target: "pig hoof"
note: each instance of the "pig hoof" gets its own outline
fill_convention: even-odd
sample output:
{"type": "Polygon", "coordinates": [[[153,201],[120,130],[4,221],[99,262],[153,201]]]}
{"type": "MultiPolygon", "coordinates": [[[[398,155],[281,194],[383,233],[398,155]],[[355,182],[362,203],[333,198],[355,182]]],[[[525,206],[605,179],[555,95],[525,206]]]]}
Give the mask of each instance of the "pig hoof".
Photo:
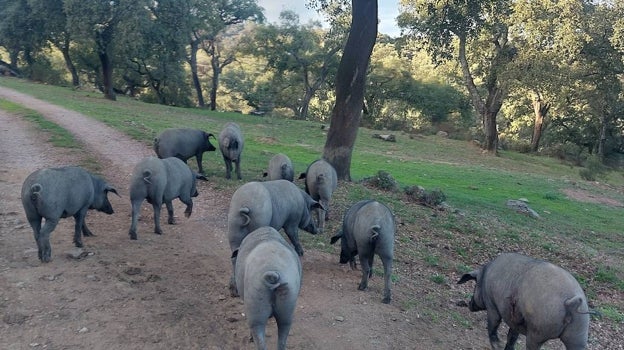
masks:
{"type": "Polygon", "coordinates": [[[391,301],[391,297],[385,297],[382,299],[382,303],[387,304],[389,304],[391,301]]]}
{"type": "Polygon", "coordinates": [[[83,243],[79,241],[75,242],[74,241],[75,246],[79,248],[83,248],[83,243]]]}
{"type": "Polygon", "coordinates": [[[51,260],[51,255],[48,251],[47,253],[43,253],[40,257],[41,262],[46,263],[50,262],[51,260]]]}
{"type": "Polygon", "coordinates": [[[361,284],[358,286],[358,290],[362,291],[366,291],[367,289],[367,285],[365,284],[361,284]]]}

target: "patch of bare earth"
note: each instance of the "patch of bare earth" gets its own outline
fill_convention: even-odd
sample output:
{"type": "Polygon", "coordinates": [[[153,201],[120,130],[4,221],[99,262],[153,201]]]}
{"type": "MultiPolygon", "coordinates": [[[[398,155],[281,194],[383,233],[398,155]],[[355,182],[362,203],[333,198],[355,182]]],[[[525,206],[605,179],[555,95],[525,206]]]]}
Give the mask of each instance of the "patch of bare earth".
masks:
{"type": "MultiPolygon", "coordinates": [[[[229,297],[230,253],[226,237],[226,218],[231,192],[220,190],[209,181],[199,183],[200,196],[194,199],[194,211],[189,220],[180,215],[177,225],[164,225],[164,235],[154,235],[151,207],[144,203],[139,224],[137,241],[129,240],[130,212],[128,185],[133,166],[143,157],[151,154],[150,147],[133,141],[125,135],[85,116],[1,87],[0,96],[35,110],[73,133],[84,146],[81,150],[72,152],[52,148],[41,134],[19,118],[0,111],[0,349],[252,349],[241,300],[229,297]],[[72,250],[73,219],[64,219],[51,236],[52,262],[45,264],[39,262],[32,232],[24,216],[20,198],[21,183],[29,173],[41,167],[76,164],[85,152],[99,160],[104,177],[119,190],[122,197],[109,196],[116,213],[110,216],[91,211],[86,220],[96,236],[84,238],[86,256],[80,259],[69,258],[67,252],[72,250]]],[[[488,349],[484,313],[471,313],[455,304],[471,292],[471,288],[453,283],[459,276],[448,276],[450,283],[437,285],[429,281],[432,270],[413,257],[394,262],[398,279],[393,286],[393,302],[389,305],[381,304],[383,280],[379,275],[372,278],[367,293],[356,290],[361,274],[338,264],[336,255],[308,248],[303,258],[303,284],[288,342],[288,349],[488,349]],[[456,318],[441,317],[450,309],[456,318]]],[[[267,327],[269,348],[275,348],[277,333],[274,320],[267,327]]],[[[591,349],[613,348],[608,340],[593,343],[591,349]]],[[[179,215],[185,208],[177,200],[174,207],[179,215]]],[[[207,166],[221,165],[215,154],[207,166]]],[[[417,240],[421,231],[405,233],[417,240]]],[[[559,349],[557,342],[548,349],[559,349]]]]}
{"type": "Polygon", "coordinates": [[[582,189],[572,188],[563,189],[563,193],[571,199],[582,202],[591,203],[601,204],[609,206],[618,207],[624,207],[623,203],[615,199],[604,196],[594,194],[588,191],[582,189]]]}

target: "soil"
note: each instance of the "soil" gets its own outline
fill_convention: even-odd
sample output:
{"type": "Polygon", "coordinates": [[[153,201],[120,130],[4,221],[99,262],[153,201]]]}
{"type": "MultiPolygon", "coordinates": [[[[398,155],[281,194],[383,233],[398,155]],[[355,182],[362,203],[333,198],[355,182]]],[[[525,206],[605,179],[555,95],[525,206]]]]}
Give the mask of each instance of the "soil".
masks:
{"type": "MultiPolygon", "coordinates": [[[[226,237],[226,218],[231,192],[219,188],[209,181],[199,183],[199,197],[194,199],[194,212],[188,219],[181,215],[185,207],[176,200],[177,225],[163,225],[164,235],[153,234],[152,206],[143,205],[136,242],[129,239],[130,211],[128,184],[133,166],[143,157],[152,154],[150,147],[132,140],[123,134],[83,115],[1,87],[0,98],[11,100],[34,110],[70,131],[84,146],[78,151],[55,149],[48,144],[44,135],[20,118],[0,110],[0,315],[0,349],[253,349],[240,298],[229,297],[228,283],[231,270],[230,253],[226,237]],[[88,212],[87,223],[96,236],[83,238],[84,252],[72,258],[73,219],[63,219],[51,236],[52,262],[44,264],[39,261],[31,229],[25,219],[20,198],[21,184],[28,174],[39,168],[79,163],[85,157],[94,157],[101,166],[103,177],[120,191],[121,197],[109,196],[116,213],[110,216],[94,211],[88,212]]],[[[375,275],[367,292],[357,291],[360,273],[338,263],[338,255],[307,248],[303,258],[303,283],[288,342],[288,349],[488,349],[484,313],[471,313],[457,304],[471,292],[471,287],[450,284],[438,286],[428,280],[421,266],[404,266],[411,271],[420,271],[420,281],[409,286],[396,281],[392,304],[382,304],[383,279],[375,275]],[[450,320],[441,327],[435,315],[426,315],[415,304],[426,303],[428,307],[452,308],[472,323],[468,326],[450,320]]],[[[269,348],[275,348],[277,333],[275,322],[271,320],[267,327],[269,348]]],[[[594,343],[595,349],[622,348],[614,340],[594,343]]],[[[548,349],[562,349],[556,341],[548,349]]],[[[593,326],[599,337],[605,336],[593,326]]],[[[403,267],[398,263],[398,275],[403,267]]]]}
{"type": "Polygon", "coordinates": [[[615,207],[624,207],[624,204],[619,201],[612,198],[607,197],[593,194],[588,191],[581,189],[577,189],[572,188],[568,189],[564,189],[563,192],[568,197],[578,201],[590,203],[604,204],[605,205],[615,207]]]}

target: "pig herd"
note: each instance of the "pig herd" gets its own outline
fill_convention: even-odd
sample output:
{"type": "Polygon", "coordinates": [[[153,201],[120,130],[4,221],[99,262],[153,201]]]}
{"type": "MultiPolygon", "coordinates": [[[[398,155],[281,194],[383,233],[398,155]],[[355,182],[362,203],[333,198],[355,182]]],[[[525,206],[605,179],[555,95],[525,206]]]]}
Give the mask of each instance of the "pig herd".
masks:
{"type": "MultiPolygon", "coordinates": [[[[294,170],[291,160],[285,154],[277,154],[268,162],[267,181],[249,182],[239,187],[232,196],[227,219],[228,239],[231,250],[232,271],[229,288],[232,296],[242,298],[252,338],[258,349],[266,349],[265,328],[268,319],[274,316],[278,329],[278,349],[285,349],[302,280],[301,256],[305,253],[298,237],[299,228],[313,234],[323,233],[325,220],[329,219],[331,196],[338,186],[336,170],[323,158],[313,162],[299,178],[305,181],[305,191],[294,184],[294,170]],[[290,244],[278,233],[283,228],[290,244]]],[[[568,349],[585,349],[587,344],[590,311],[584,292],[572,275],[558,266],[515,253],[508,253],[499,256],[479,269],[463,275],[458,283],[475,280],[474,294],[468,306],[471,311],[486,310],[488,335],[493,350],[499,348],[498,327],[503,320],[509,327],[505,349],[513,349],[519,334],[526,335],[526,349],[539,349],[547,340],[559,338],[568,349]]],[[[163,202],[167,208],[168,224],[175,224],[172,201],[177,198],[186,205],[185,216],[190,217],[193,209],[192,197],[198,196],[196,180],[204,180],[202,158],[204,152],[217,150],[210,140],[214,135],[197,129],[179,128],[164,130],[154,141],[155,157],[146,157],[135,166],[130,182],[130,197],[132,216],[129,234],[131,239],[137,240],[137,224],[140,208],[144,200],[152,205],[154,213],[154,232],[161,235],[160,214],[163,202]],[[193,172],[185,162],[195,156],[199,173],[193,172]]],[[[82,236],[92,236],[85,222],[87,211],[93,209],[113,215],[113,209],[107,197],[109,191],[118,195],[115,188],[102,179],[79,167],[70,166],[36,170],[23,183],[21,198],[28,222],[33,230],[40,261],[51,261],[50,235],[61,218],[73,216],[75,220],[74,245],[82,247],[82,236]]],[[[396,224],[393,213],[386,205],[374,200],[363,200],[352,205],[344,214],[341,229],[329,240],[332,244],[341,240],[340,263],[356,268],[355,256],[359,257],[362,276],[358,289],[367,290],[375,254],[381,259],[384,271],[383,303],[391,303],[391,282],[396,224]]],[[[232,169],[241,180],[240,165],[244,142],[241,126],[228,122],[220,133],[217,141],[226,166],[226,178],[231,178],[232,169]]]]}

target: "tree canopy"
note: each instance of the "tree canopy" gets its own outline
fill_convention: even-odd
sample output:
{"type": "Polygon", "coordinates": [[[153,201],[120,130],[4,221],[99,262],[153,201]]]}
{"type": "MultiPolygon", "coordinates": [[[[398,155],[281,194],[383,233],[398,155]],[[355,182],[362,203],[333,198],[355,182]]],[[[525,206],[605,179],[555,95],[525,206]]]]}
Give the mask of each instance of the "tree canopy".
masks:
{"type": "Polygon", "coordinates": [[[445,130],[453,137],[479,141],[492,155],[505,148],[562,155],[573,154],[579,161],[594,154],[607,163],[624,152],[624,99],[622,89],[624,66],[624,6],[621,1],[564,0],[558,1],[493,0],[479,1],[402,0],[398,22],[404,33],[395,39],[376,32],[377,2],[372,0],[311,0],[307,2],[324,16],[324,23],[302,22],[294,12],[284,12],[279,23],[264,23],[263,9],[253,0],[137,0],[102,1],[55,0],[0,0],[0,72],[54,84],[95,87],[111,100],[121,93],[147,102],[178,106],[193,106],[330,122],[330,127],[323,155],[337,165],[341,178],[349,179],[350,155],[358,126],[427,133],[445,130]],[[352,18],[355,13],[367,18],[352,18]]]}

